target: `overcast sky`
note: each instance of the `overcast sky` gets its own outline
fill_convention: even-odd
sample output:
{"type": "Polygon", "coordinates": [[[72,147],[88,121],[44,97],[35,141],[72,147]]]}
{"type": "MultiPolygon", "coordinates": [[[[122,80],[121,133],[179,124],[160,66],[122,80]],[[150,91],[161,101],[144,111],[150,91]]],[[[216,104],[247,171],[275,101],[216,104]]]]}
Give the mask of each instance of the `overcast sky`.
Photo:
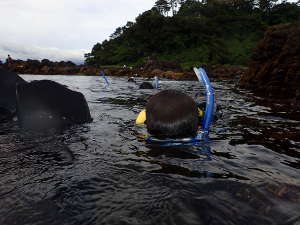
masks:
{"type": "Polygon", "coordinates": [[[95,44],[109,38],[109,35],[113,33],[117,27],[126,25],[126,21],[134,21],[139,14],[151,8],[154,4],[155,0],[0,0],[0,58],[3,62],[9,53],[13,59],[40,59],[47,58],[51,60],[71,60],[77,62],[82,62],[84,53],[89,52],[93,46],[95,44]]]}

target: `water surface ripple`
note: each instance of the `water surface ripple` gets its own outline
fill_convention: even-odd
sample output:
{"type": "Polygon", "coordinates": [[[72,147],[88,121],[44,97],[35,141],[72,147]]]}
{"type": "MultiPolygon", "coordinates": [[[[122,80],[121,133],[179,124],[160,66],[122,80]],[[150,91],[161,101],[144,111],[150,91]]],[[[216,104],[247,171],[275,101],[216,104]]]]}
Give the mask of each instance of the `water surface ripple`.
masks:
{"type": "MultiPolygon", "coordinates": [[[[23,75],[25,80],[44,79],[51,79],[67,85],[71,89],[81,91],[86,97],[94,120],[91,124],[77,125],[61,132],[31,133],[20,129],[15,122],[0,124],[0,173],[1,177],[0,196],[0,224],[6,225],[19,224],[25,225],[66,224],[74,225],[101,224],[155,225],[176,224],[231,225],[235,224],[252,225],[277,224],[300,225],[300,121],[278,117],[278,113],[272,112],[270,108],[256,104],[253,96],[248,92],[236,89],[234,85],[228,82],[215,82],[216,99],[223,112],[223,118],[215,123],[211,135],[211,141],[197,147],[168,149],[145,145],[143,137],[146,133],[146,128],[135,126],[134,122],[138,112],[144,108],[148,97],[158,90],[139,90],[137,85],[127,82],[126,78],[109,77],[111,84],[106,90],[102,77],[66,76],[41,76],[23,75]]],[[[177,89],[185,92],[192,96],[203,91],[195,81],[167,81],[162,81],[162,89],[177,89]]]]}

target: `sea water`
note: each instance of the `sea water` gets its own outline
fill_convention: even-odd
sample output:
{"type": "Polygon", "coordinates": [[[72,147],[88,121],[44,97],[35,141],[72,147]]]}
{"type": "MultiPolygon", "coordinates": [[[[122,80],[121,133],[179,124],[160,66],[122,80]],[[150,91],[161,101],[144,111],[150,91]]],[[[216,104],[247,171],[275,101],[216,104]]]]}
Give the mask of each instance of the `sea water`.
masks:
{"type": "MultiPolygon", "coordinates": [[[[209,142],[187,148],[163,148],[146,145],[144,137],[147,133],[145,127],[135,125],[136,116],[144,108],[148,98],[159,90],[139,90],[137,84],[127,82],[127,78],[108,77],[110,84],[108,88],[102,77],[82,76],[49,76],[23,75],[24,80],[50,79],[61,83],[73,90],[82,92],[87,99],[93,119],[92,123],[74,126],[59,132],[34,133],[20,129],[16,121],[0,124],[0,225],[21,224],[47,225],[52,224],[120,224],[141,225],[186,224],[221,225],[240,224],[244,225],[283,224],[300,225],[300,121],[280,117],[268,107],[256,103],[255,98],[251,93],[237,89],[234,84],[224,81],[212,83],[216,93],[216,100],[224,116],[213,124],[209,142]]],[[[202,90],[197,81],[178,81],[162,80],[160,89],[175,89],[183,91],[193,97],[202,90]]],[[[143,81],[139,77],[138,84],[143,81]]]]}

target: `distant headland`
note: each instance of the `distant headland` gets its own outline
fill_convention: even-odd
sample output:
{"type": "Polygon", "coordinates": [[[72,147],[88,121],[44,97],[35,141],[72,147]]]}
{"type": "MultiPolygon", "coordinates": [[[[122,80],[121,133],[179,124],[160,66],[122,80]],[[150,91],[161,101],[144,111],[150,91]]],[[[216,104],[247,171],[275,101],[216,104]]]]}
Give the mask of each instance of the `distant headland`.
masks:
{"type": "MultiPolygon", "coordinates": [[[[44,75],[80,75],[95,76],[99,75],[101,71],[105,72],[108,76],[133,77],[141,77],[150,78],[156,76],[163,78],[179,80],[192,80],[196,79],[192,71],[192,67],[188,68],[182,68],[180,64],[175,62],[166,62],[150,59],[144,64],[140,66],[129,66],[125,65],[121,66],[113,66],[77,65],[70,61],[66,61],[54,62],[47,59],[39,60],[35,60],[29,59],[25,61],[23,60],[17,60],[9,59],[4,63],[0,63],[0,68],[6,69],[21,74],[44,75]]],[[[202,64],[201,66],[205,68],[209,73],[212,80],[228,79],[232,79],[236,77],[240,77],[245,71],[244,67],[224,65],[216,65],[202,64]]]]}

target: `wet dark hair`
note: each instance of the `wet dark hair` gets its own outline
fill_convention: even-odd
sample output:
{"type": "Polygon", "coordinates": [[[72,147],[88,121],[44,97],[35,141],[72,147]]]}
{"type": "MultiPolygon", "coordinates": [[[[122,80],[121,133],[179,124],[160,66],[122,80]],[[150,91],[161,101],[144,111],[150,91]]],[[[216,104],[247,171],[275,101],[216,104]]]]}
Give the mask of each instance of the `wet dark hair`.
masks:
{"type": "Polygon", "coordinates": [[[197,133],[199,121],[198,114],[198,110],[195,101],[189,96],[181,92],[174,90],[164,90],[152,96],[149,100],[146,106],[146,124],[148,132],[155,137],[163,139],[164,138],[179,138],[194,137],[197,133]]]}

